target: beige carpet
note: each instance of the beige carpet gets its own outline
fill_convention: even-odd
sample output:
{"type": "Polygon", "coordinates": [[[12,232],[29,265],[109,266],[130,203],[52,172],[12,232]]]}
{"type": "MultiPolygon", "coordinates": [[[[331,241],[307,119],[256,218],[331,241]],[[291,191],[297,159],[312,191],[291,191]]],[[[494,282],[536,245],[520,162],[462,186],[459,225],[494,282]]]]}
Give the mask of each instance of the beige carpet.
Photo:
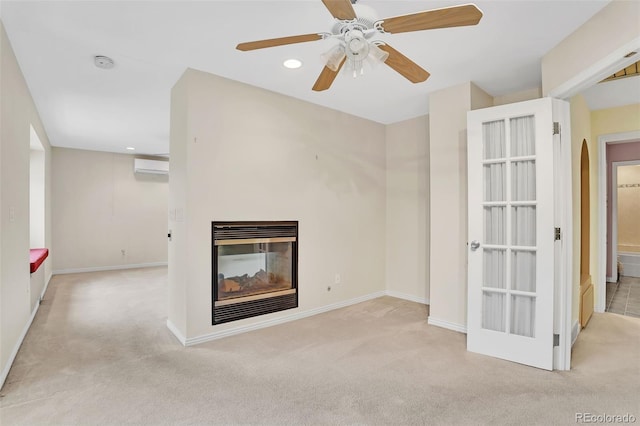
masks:
{"type": "Polygon", "coordinates": [[[427,306],[388,297],[382,298],[305,319],[188,348],[181,347],[166,328],[166,268],[55,276],[1,393],[0,422],[3,426],[18,424],[114,424],[292,424],[297,425],[390,424],[575,424],[576,413],[586,412],[598,415],[633,414],[640,423],[640,319],[610,314],[595,315],[574,346],[572,372],[548,372],[466,352],[465,335],[426,325],[427,306]]]}

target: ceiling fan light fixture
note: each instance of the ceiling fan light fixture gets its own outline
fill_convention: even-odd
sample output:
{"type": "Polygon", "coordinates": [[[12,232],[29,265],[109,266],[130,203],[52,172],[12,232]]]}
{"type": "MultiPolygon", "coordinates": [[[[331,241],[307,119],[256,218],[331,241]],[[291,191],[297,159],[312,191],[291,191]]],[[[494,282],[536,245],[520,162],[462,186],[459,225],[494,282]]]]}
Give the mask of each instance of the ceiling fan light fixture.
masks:
{"type": "Polygon", "coordinates": [[[340,66],[346,55],[344,47],[339,44],[333,47],[328,51],[321,55],[323,61],[328,68],[336,73],[339,70],[340,66]]]}
{"type": "Polygon", "coordinates": [[[385,62],[389,56],[389,53],[381,49],[373,42],[370,47],[370,51],[368,56],[368,60],[370,64],[374,67],[381,63],[385,62]]]}
{"type": "Polygon", "coordinates": [[[345,34],[345,52],[347,59],[347,65],[346,69],[353,75],[354,79],[359,75],[363,75],[364,73],[363,61],[368,57],[370,49],[370,44],[366,39],[362,31],[356,29],[352,29],[345,34]]]}

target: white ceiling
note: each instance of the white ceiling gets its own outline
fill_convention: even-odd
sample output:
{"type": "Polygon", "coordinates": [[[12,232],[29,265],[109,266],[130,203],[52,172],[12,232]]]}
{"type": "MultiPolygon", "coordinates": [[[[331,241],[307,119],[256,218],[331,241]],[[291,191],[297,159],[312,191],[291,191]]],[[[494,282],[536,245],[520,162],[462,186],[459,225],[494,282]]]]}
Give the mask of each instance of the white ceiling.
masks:
{"type": "MultiPolygon", "coordinates": [[[[320,0],[260,1],[50,1],[38,2],[1,0],[0,14],[52,144],[58,146],[107,151],[124,152],[126,146],[135,146],[137,153],[159,154],[168,152],[170,89],[187,67],[202,70],[386,124],[427,114],[429,92],[472,80],[490,94],[498,96],[541,86],[540,60],[543,55],[607,4],[609,0],[479,0],[475,3],[485,14],[477,26],[383,35],[375,38],[386,41],[432,74],[425,83],[412,84],[390,68],[382,65],[357,79],[339,76],[329,90],[317,93],[310,90],[323,66],[319,55],[331,47],[332,41],[326,40],[240,53],[235,49],[236,43],[292,35],[331,31],[333,19],[320,0]],[[105,55],[114,59],[117,65],[111,70],[97,69],[92,62],[95,55],[105,55]],[[293,57],[302,60],[304,66],[297,70],[284,69],[282,61],[293,57]]],[[[460,4],[465,1],[391,1],[361,0],[358,6],[370,7],[382,18],[460,4]]]]}
{"type": "Polygon", "coordinates": [[[640,103],[640,74],[633,76],[599,83],[586,90],[582,93],[591,111],[621,106],[640,103]]]}

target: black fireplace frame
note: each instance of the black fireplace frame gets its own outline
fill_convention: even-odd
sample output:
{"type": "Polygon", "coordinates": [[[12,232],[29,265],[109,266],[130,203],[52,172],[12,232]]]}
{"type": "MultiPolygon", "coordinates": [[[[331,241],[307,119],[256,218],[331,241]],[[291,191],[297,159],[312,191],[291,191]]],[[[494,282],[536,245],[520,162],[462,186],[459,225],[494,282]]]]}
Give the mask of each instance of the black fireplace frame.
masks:
{"type": "Polygon", "coordinates": [[[298,221],[212,221],[211,228],[212,262],[211,300],[212,314],[212,325],[219,324],[285,310],[298,307],[298,221]],[[228,304],[216,307],[216,301],[218,301],[218,267],[217,263],[218,247],[215,242],[221,240],[256,238],[264,238],[277,237],[296,237],[292,244],[292,285],[293,293],[228,304]]]}

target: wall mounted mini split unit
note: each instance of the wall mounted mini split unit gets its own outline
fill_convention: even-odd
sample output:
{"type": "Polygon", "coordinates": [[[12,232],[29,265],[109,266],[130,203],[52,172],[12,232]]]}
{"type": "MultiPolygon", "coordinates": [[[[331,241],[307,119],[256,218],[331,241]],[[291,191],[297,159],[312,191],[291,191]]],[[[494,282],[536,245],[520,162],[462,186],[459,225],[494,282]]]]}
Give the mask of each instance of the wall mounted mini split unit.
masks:
{"type": "Polygon", "coordinates": [[[152,160],[135,158],[134,161],[134,173],[156,174],[161,175],[168,175],[169,171],[169,161],[152,160]]]}

